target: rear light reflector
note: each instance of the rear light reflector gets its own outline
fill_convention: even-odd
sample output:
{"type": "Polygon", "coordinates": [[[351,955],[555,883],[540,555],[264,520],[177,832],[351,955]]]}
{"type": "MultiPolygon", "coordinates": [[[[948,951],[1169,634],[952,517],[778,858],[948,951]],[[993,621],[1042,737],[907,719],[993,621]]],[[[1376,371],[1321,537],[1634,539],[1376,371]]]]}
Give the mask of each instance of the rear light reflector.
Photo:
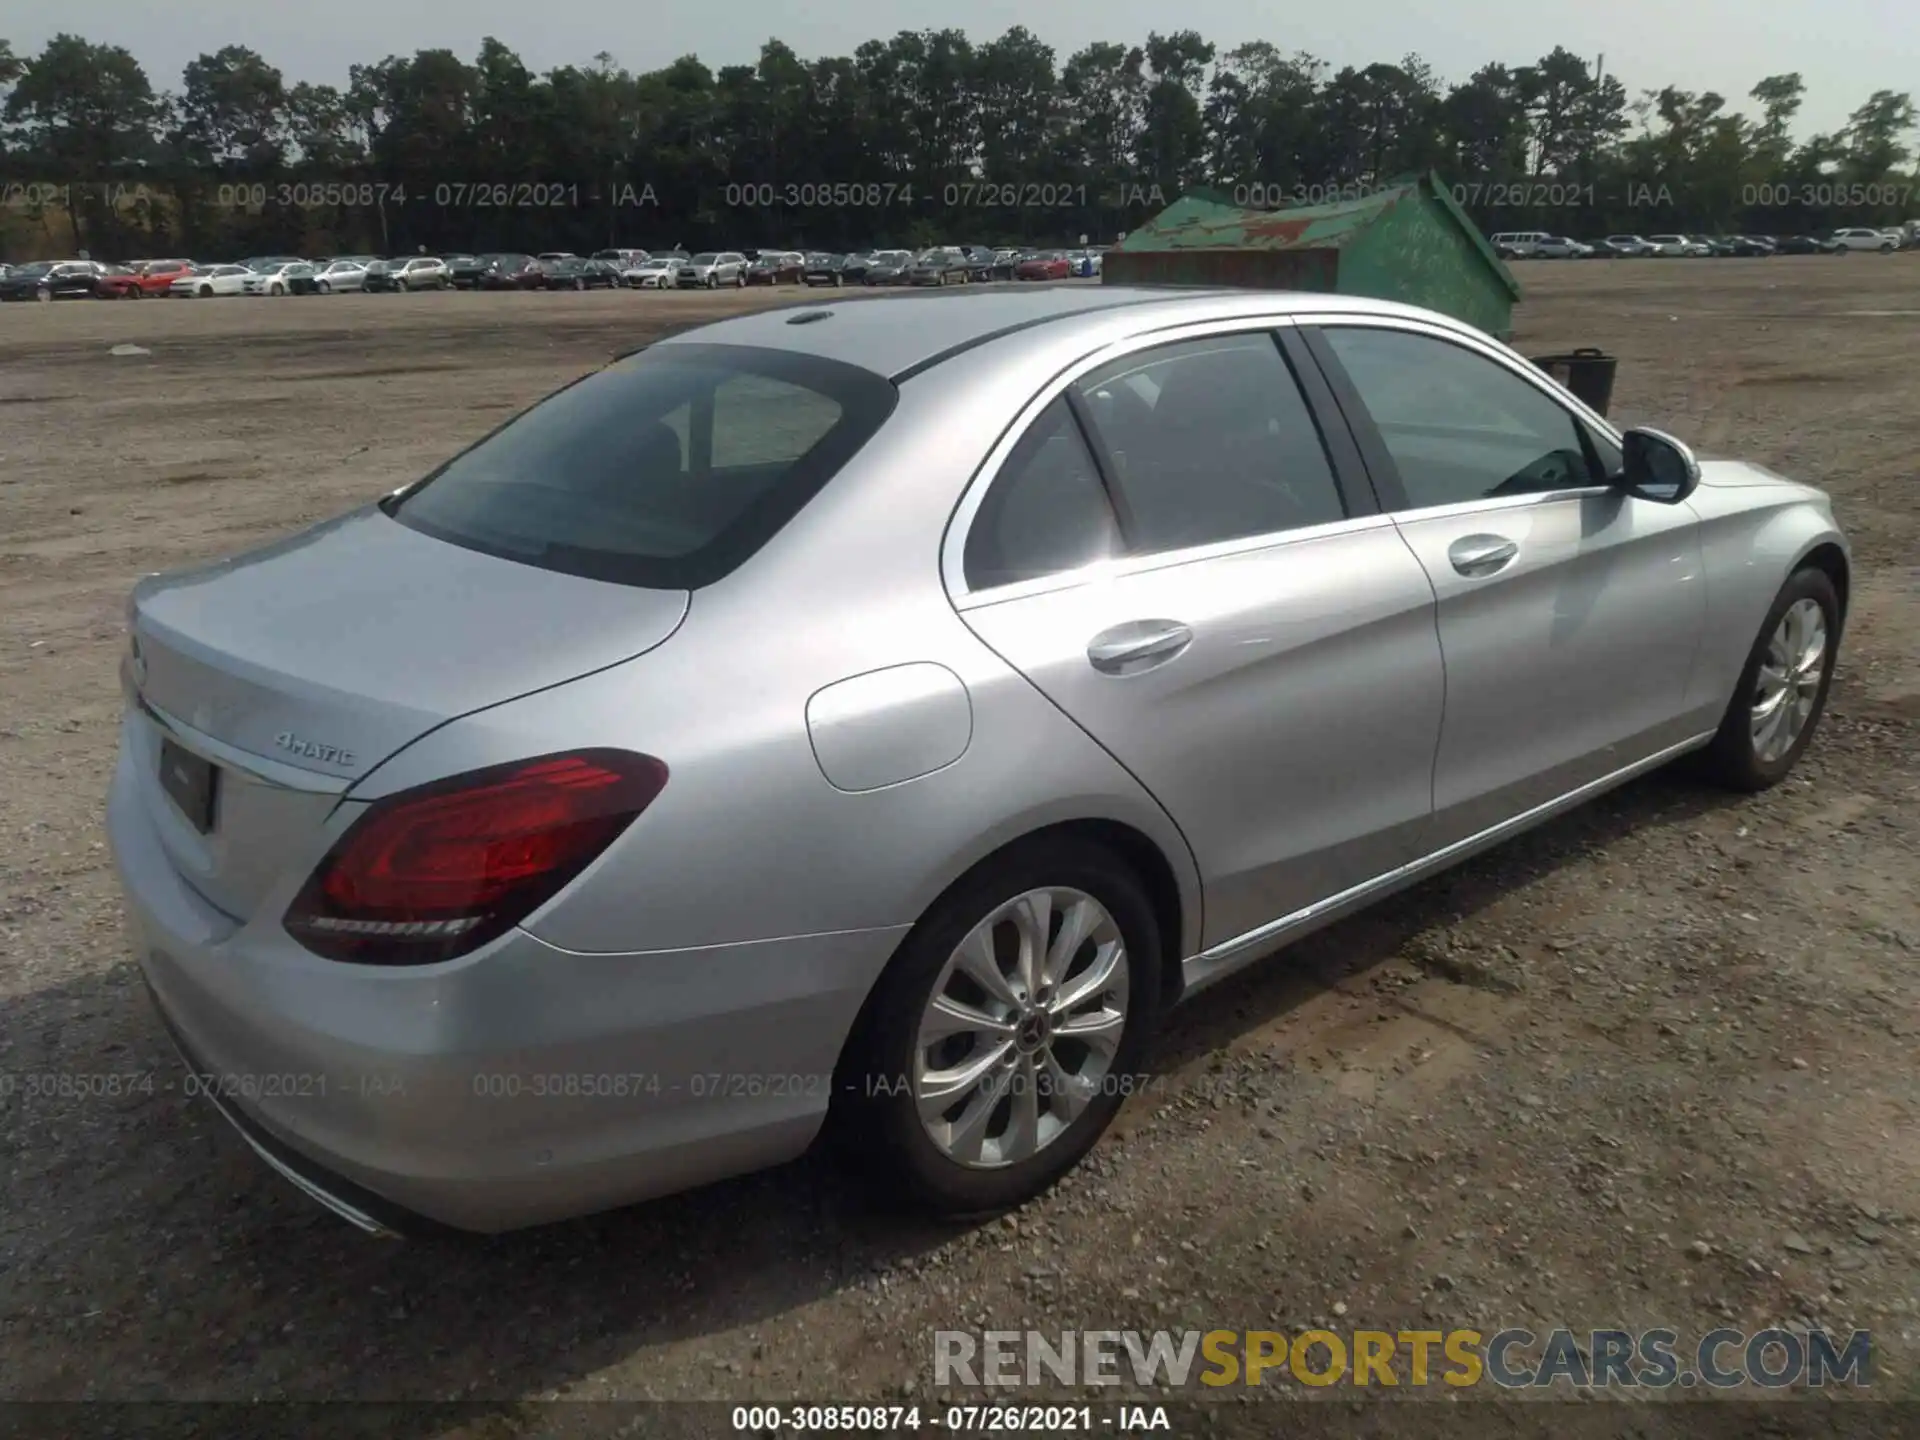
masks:
{"type": "Polygon", "coordinates": [[[667,781],[667,766],[651,756],[596,748],[477,770],[375,801],[331,849],[286,912],[283,924],[301,945],[328,958],[364,964],[424,964],[450,959],[479,947],[520,922],[574,879],[657,797],[667,781]]]}

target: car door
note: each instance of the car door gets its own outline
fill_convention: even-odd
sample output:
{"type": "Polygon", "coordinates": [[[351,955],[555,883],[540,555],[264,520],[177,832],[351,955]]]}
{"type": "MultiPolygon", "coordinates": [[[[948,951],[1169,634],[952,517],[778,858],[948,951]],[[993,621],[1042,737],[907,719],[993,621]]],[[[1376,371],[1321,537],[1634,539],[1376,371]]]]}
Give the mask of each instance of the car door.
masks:
{"type": "Polygon", "coordinates": [[[1367,498],[1345,430],[1324,432],[1269,321],[1147,341],[1051,389],[1049,400],[986,467],[995,478],[963,507],[946,570],[965,623],[1112,754],[1157,798],[1186,836],[1203,879],[1205,945],[1234,950],[1304,910],[1414,859],[1430,822],[1431,774],[1444,696],[1431,586],[1394,526],[1367,498]]]}
{"type": "Polygon", "coordinates": [[[1431,581],[1446,672],[1446,713],[1433,777],[1436,845],[1449,845],[1637,764],[1691,738],[1686,693],[1705,616],[1706,594],[1698,520],[1691,507],[1638,497],[1609,482],[1621,466],[1613,437],[1531,367],[1491,343],[1412,321],[1329,320],[1302,328],[1350,418],[1379,495],[1431,581]]]}

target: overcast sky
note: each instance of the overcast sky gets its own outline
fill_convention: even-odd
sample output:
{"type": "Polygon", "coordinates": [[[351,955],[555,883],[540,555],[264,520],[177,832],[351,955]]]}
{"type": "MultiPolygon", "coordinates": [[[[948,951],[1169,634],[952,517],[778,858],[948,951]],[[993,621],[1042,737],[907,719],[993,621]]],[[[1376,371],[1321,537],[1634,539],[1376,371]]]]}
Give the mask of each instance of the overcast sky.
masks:
{"type": "Polygon", "coordinates": [[[1834,130],[1872,91],[1920,89],[1920,2],[1893,0],[1594,0],[1574,6],[1530,0],[1355,0],[1280,6],[1236,0],[1049,0],[1039,5],[913,0],[835,0],[800,7],[764,0],[571,4],[552,8],[517,0],[401,5],[389,0],[333,0],[324,5],[233,0],[154,4],[144,0],[0,0],[0,32],[22,56],[34,54],[59,29],[131,49],[158,88],[177,89],[181,68],[196,55],[234,43],[250,46],[295,80],[345,85],[348,65],[440,46],[471,59],[484,35],[496,34],[536,70],[588,60],[603,49],[632,71],[655,69],[688,52],[712,66],[752,62],[762,41],[777,35],[804,58],[849,53],[860,43],[905,29],[957,26],[979,43],[1022,23],[1055,48],[1059,60],[1093,40],[1140,43],[1149,31],[1193,28],[1224,49],[1253,38],[1313,54],[1335,66],[1390,61],[1415,51],[1448,83],[1463,80],[1483,62],[1525,64],[1562,43],[1591,60],[1600,55],[1635,97],[1642,88],[1712,89],[1745,106],[1746,91],[1764,75],[1798,70],[1809,88],[1799,130],[1834,130]]]}

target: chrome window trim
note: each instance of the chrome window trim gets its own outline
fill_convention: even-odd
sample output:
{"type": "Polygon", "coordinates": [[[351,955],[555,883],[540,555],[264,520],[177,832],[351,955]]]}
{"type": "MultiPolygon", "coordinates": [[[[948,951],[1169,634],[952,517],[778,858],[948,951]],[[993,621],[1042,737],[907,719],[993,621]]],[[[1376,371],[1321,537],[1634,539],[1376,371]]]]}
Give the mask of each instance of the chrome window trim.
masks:
{"type": "MultiPolygon", "coordinates": [[[[1367,327],[1418,334],[1458,345],[1492,361],[1606,435],[1616,445],[1622,444],[1622,432],[1513,350],[1466,326],[1459,329],[1423,319],[1358,311],[1302,311],[1292,317],[1297,325],[1323,329],[1367,327]]],[[[1581,489],[1605,490],[1611,487],[1599,486],[1581,489]]]]}
{"type": "Polygon", "coordinates": [[[1298,543],[1392,527],[1392,518],[1384,514],[1371,514],[1320,524],[1258,534],[1204,545],[1094,562],[1076,569],[1013,584],[990,587],[953,597],[956,609],[965,612],[1037,596],[1104,583],[1161,570],[1286,547],[1298,543]]]}
{"type": "Polygon", "coordinates": [[[1093,564],[1028,581],[971,589],[965,579],[964,556],[967,537],[988,492],[1017,445],[1048,406],[1086,375],[1111,362],[1145,350],[1184,342],[1256,332],[1274,333],[1292,326],[1296,320],[1291,311],[1175,321],[1116,340],[1071,362],[1026,402],[970,479],[948,524],[940,552],[942,577],[952,603],[958,611],[1071,588],[1132,573],[1268,547],[1287,540],[1367,527],[1384,516],[1351,517],[1319,526],[1297,528],[1093,564]]]}

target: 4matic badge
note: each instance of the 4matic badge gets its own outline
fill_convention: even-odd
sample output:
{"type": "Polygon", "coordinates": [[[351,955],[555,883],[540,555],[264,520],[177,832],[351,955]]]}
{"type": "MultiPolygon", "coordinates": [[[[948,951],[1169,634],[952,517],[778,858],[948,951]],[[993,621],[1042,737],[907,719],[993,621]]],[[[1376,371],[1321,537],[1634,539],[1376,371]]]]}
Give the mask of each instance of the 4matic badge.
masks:
{"type": "Polygon", "coordinates": [[[355,763],[353,752],[306,739],[291,731],[282,731],[275,738],[276,744],[281,748],[299,756],[343,767],[352,767],[355,763]]]}

